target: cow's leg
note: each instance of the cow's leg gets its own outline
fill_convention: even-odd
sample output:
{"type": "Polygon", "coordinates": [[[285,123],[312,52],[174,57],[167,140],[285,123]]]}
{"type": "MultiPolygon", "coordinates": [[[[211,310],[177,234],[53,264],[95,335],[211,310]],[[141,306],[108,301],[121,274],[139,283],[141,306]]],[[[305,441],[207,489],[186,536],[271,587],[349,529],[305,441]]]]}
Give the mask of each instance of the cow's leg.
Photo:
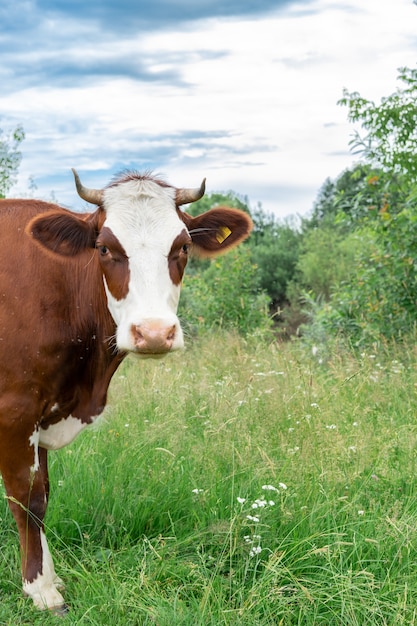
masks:
{"type": "Polygon", "coordinates": [[[40,433],[37,429],[25,438],[21,431],[6,443],[11,430],[3,434],[2,449],[7,451],[0,459],[0,466],[10,508],[16,521],[19,533],[21,550],[23,587],[24,593],[30,597],[38,608],[59,611],[65,610],[65,603],[56,586],[57,579],[45,535],[43,522],[47,505],[48,489],[47,452],[38,446],[40,433]]]}
{"type": "MultiPolygon", "coordinates": [[[[40,469],[42,473],[42,477],[44,482],[46,502],[46,506],[47,506],[49,499],[50,484],[49,483],[48,460],[48,452],[46,448],[39,447],[39,457],[40,469]]],[[[52,558],[49,551],[47,544],[45,540],[46,547],[46,551],[44,550],[43,557],[47,559],[49,569],[50,569],[54,583],[57,589],[64,590],[64,584],[61,578],[56,575],[54,566],[52,558]]]]}

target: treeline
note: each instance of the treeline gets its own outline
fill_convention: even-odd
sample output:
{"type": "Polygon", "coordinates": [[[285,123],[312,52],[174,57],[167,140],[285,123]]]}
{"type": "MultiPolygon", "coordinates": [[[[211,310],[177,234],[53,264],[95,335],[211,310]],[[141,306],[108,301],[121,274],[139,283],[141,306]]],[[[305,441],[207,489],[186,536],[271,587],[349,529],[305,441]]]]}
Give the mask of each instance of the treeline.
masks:
{"type": "Polygon", "coordinates": [[[258,207],[251,211],[246,201],[233,194],[225,197],[210,196],[204,199],[205,207],[215,204],[233,204],[250,212],[255,224],[254,232],[248,242],[232,253],[211,263],[194,262],[186,280],[183,304],[184,314],[194,328],[205,326],[232,326],[245,333],[273,334],[283,337],[302,335],[322,343],[337,336],[356,346],[382,341],[398,340],[414,331],[417,315],[417,71],[402,67],[399,71],[400,88],[377,104],[347,90],[339,104],[348,108],[348,120],[361,125],[362,134],[356,130],[351,143],[352,152],[361,158],[356,165],[340,174],[336,180],[325,180],[310,215],[300,220],[279,221],[258,207]]]}

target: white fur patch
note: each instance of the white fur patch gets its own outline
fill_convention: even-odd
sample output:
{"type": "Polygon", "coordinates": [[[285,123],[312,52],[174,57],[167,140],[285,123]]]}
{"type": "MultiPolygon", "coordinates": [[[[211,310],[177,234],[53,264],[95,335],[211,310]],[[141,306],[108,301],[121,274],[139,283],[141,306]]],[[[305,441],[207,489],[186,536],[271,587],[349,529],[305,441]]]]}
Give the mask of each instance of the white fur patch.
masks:
{"type": "Polygon", "coordinates": [[[61,421],[51,425],[46,429],[40,428],[38,435],[40,446],[49,450],[56,450],[69,444],[80,432],[86,428],[89,424],[84,422],[77,418],[70,416],[61,420],[61,421]]]}

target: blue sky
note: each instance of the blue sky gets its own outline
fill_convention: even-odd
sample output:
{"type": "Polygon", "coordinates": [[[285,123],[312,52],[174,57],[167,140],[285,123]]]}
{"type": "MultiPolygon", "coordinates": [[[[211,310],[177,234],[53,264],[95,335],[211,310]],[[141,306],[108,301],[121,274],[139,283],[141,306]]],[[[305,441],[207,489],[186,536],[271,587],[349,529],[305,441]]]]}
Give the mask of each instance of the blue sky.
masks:
{"type": "Polygon", "coordinates": [[[233,190],[280,217],[308,213],[326,176],[335,177],[354,162],[348,144],[353,128],[346,120],[347,110],[336,105],[345,87],[375,101],[397,89],[397,67],[415,67],[417,52],[417,6],[410,0],[229,0],[117,0],[16,0],[0,4],[0,128],[6,133],[21,123],[26,133],[19,179],[9,195],[34,195],[46,199],[53,197],[68,207],[83,208],[75,193],[70,167],[76,167],[85,185],[100,188],[122,169],[154,170],[176,186],[197,186],[207,176],[207,192],[233,190]],[[37,189],[29,191],[30,177],[37,189]]]}

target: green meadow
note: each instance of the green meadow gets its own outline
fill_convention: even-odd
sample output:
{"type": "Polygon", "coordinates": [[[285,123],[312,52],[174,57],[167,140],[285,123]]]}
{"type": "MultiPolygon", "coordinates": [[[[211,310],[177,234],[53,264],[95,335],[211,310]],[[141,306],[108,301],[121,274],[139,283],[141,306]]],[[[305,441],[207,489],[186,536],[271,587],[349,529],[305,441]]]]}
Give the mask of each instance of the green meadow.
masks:
{"type": "Polygon", "coordinates": [[[70,612],[64,619],[34,610],[30,601],[22,596],[17,534],[5,497],[0,500],[0,624],[10,626],[66,623],[72,625],[242,626],[293,625],[384,626],[417,624],[417,559],[416,418],[417,352],[413,345],[380,349],[356,355],[343,351],[325,355],[298,342],[271,344],[224,333],[189,340],[187,350],[160,360],[137,361],[130,356],[116,374],[110,389],[109,406],[102,420],[68,447],[50,454],[52,491],[45,525],[57,572],[64,580],[70,612]]]}

